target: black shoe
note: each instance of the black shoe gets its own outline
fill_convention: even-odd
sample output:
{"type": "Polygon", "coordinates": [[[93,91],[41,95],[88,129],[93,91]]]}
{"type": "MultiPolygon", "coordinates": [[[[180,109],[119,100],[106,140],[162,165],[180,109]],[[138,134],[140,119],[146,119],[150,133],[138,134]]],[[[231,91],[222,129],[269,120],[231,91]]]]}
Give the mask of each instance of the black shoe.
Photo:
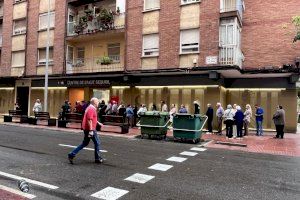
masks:
{"type": "Polygon", "coordinates": [[[73,166],[74,163],[73,162],[74,156],[68,155],[68,159],[71,165],[72,164],[73,166]]]}
{"type": "Polygon", "coordinates": [[[99,160],[95,160],[96,165],[97,164],[99,164],[103,163],[103,159],[101,157],[99,160]]]}

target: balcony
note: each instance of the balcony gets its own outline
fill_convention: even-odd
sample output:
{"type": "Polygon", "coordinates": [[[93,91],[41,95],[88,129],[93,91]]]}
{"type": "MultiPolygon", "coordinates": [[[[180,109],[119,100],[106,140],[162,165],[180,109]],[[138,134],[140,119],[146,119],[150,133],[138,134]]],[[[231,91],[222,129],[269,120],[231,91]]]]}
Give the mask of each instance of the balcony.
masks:
{"type": "Polygon", "coordinates": [[[233,45],[230,45],[226,46],[220,47],[219,52],[219,63],[222,65],[235,65],[240,67],[240,68],[242,67],[242,63],[244,59],[244,56],[240,48],[237,47],[233,45]]]}
{"type": "Polygon", "coordinates": [[[115,55],[116,56],[112,56],[106,57],[108,56],[89,58],[83,58],[85,59],[80,58],[76,58],[72,61],[67,61],[66,69],[66,73],[69,74],[85,73],[104,72],[119,72],[124,71],[124,61],[123,56],[115,55]]]}
{"type": "Polygon", "coordinates": [[[74,1],[78,3],[69,4],[69,10],[68,8],[67,35],[69,37],[75,37],[73,36],[92,34],[94,35],[103,32],[107,32],[113,30],[119,32],[124,32],[125,24],[125,5],[121,4],[119,6],[119,2],[123,2],[125,1],[107,0],[102,1],[96,1],[93,3],[89,3],[90,1],[84,4],[84,1],[74,1]]]}
{"type": "Polygon", "coordinates": [[[245,9],[244,0],[220,0],[221,2],[220,12],[221,14],[221,18],[234,17],[239,17],[240,22],[241,22],[243,17],[243,13],[245,9]]]}

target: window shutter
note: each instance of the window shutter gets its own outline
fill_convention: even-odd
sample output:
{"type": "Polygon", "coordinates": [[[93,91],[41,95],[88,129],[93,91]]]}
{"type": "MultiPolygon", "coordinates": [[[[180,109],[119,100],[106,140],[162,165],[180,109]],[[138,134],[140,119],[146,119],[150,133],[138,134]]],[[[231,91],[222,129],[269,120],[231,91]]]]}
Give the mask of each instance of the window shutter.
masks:
{"type": "Polygon", "coordinates": [[[19,51],[21,52],[13,52],[12,55],[12,67],[21,67],[25,66],[25,52],[23,51],[19,51]]]}
{"type": "Polygon", "coordinates": [[[144,49],[158,49],[159,45],[159,41],[158,34],[151,34],[153,35],[148,35],[144,36],[144,49]]]}
{"type": "MultiPolygon", "coordinates": [[[[39,21],[40,19],[39,24],[39,29],[46,29],[48,24],[48,15],[46,14],[42,14],[41,16],[40,14],[39,21]]],[[[55,23],[55,14],[56,13],[52,12],[50,14],[50,28],[54,27],[55,23]]]]}
{"type": "Polygon", "coordinates": [[[186,30],[182,31],[181,38],[181,44],[184,45],[188,44],[192,44],[196,43],[199,44],[199,31],[198,29],[195,29],[191,30],[186,30]]]}
{"type": "Polygon", "coordinates": [[[160,8],[160,0],[144,0],[145,2],[145,10],[149,10],[157,8],[160,8]]]}

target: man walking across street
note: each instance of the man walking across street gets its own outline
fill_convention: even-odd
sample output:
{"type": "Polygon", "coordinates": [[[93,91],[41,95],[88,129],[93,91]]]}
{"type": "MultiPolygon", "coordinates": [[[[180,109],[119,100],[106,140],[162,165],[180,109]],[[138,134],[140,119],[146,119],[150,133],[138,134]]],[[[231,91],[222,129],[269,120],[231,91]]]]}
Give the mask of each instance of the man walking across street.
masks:
{"type": "MultiPolygon", "coordinates": [[[[73,160],[77,153],[81,150],[88,145],[91,139],[94,143],[95,151],[95,163],[100,163],[104,162],[100,155],[100,140],[99,140],[96,128],[98,121],[97,113],[97,109],[99,102],[100,101],[96,98],[92,98],[90,102],[90,104],[85,111],[82,123],[82,127],[84,134],[84,138],[82,144],[81,144],[75,149],[70,153],[68,154],[68,158],[71,164],[73,164],[73,160]]],[[[100,126],[102,126],[101,122],[100,124],[99,122],[100,126]]]]}
{"type": "Polygon", "coordinates": [[[259,136],[263,136],[263,117],[264,111],[260,106],[256,105],[255,104],[256,111],[256,115],[255,113],[256,119],[256,126],[257,128],[256,133],[257,131],[256,135],[259,136]]]}
{"type": "Polygon", "coordinates": [[[220,135],[222,135],[222,124],[223,120],[224,110],[222,107],[221,103],[217,103],[216,105],[217,109],[216,113],[218,126],[217,126],[218,128],[218,132],[216,132],[220,135]]]}
{"type": "Polygon", "coordinates": [[[276,131],[277,133],[275,138],[279,138],[283,139],[284,135],[285,116],[285,112],[282,106],[279,105],[277,108],[277,110],[273,116],[274,123],[276,127],[276,131]]]}

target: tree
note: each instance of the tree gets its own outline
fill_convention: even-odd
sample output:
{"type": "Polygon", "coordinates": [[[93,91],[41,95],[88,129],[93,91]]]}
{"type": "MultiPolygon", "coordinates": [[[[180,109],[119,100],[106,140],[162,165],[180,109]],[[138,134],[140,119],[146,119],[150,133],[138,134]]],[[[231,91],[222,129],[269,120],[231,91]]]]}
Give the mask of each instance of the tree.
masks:
{"type": "Polygon", "coordinates": [[[294,38],[293,42],[298,42],[296,41],[300,40],[300,16],[296,16],[292,18],[292,22],[294,25],[296,30],[296,34],[294,38]]]}

